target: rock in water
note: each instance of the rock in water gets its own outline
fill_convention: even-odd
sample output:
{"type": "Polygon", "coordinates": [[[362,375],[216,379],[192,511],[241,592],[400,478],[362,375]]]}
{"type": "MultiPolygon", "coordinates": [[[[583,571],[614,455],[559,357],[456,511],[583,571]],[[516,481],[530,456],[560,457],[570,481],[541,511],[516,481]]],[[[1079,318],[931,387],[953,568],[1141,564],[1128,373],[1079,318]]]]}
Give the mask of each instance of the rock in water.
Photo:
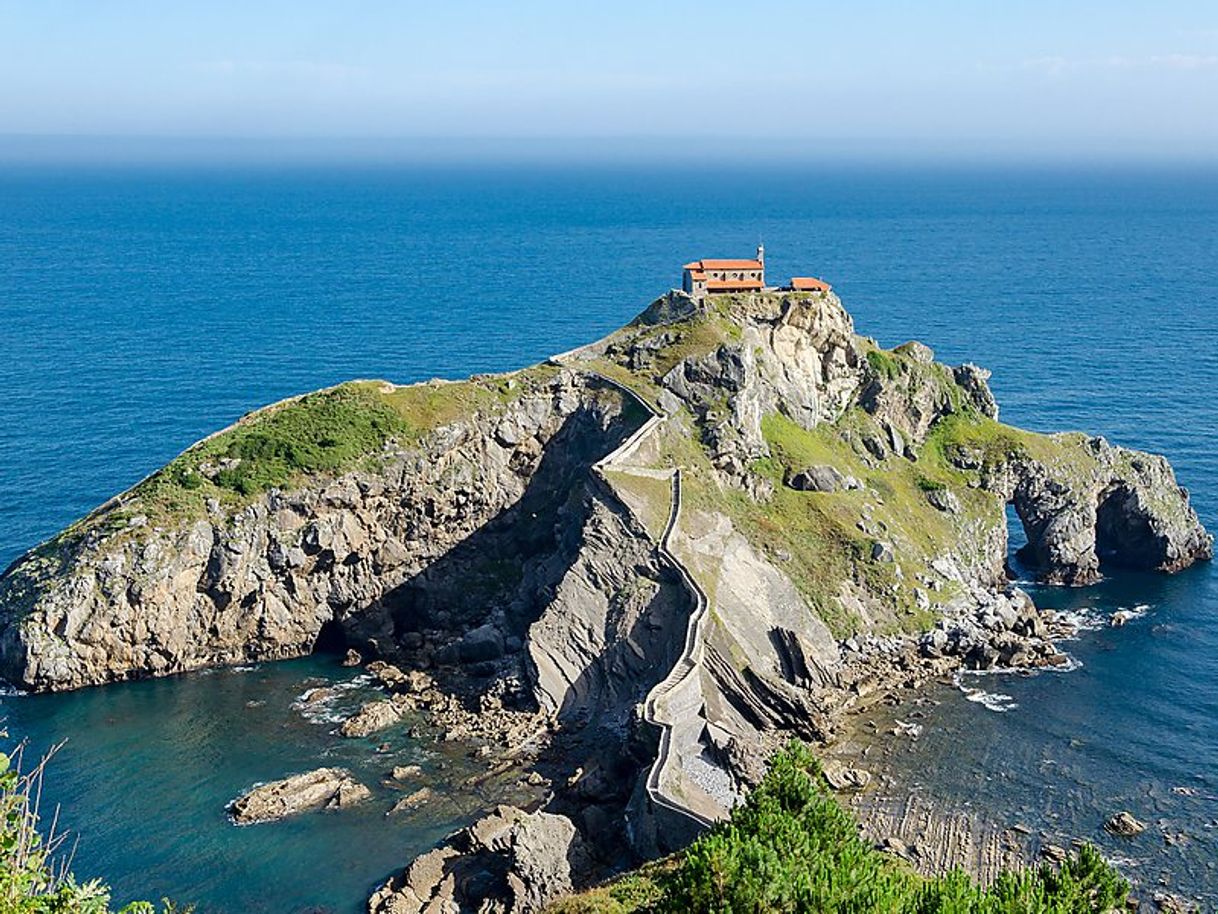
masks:
{"type": "Polygon", "coordinates": [[[527,813],[515,807],[499,806],[491,813],[451,837],[444,845],[415,859],[400,876],[394,877],[372,895],[368,907],[369,914],[427,914],[463,911],[493,911],[508,914],[532,914],[573,889],[573,879],[583,875],[589,865],[574,825],[564,816],[541,812],[527,813]]]}
{"type": "Polygon", "coordinates": [[[348,770],[341,768],[322,768],[257,786],[229,804],[229,812],[236,824],[243,825],[278,820],[312,810],[345,808],[362,802],[372,796],[369,788],[355,780],[348,770]]]}
{"type": "Polygon", "coordinates": [[[1131,837],[1138,835],[1146,829],[1146,824],[1138,820],[1125,810],[1115,814],[1105,822],[1105,829],[1116,836],[1131,837]]]}
{"type": "Polygon", "coordinates": [[[340,735],[347,738],[358,738],[367,736],[396,724],[401,718],[401,710],[392,700],[383,700],[366,703],[353,715],[344,721],[340,728],[340,735]]]}
{"type": "Polygon", "coordinates": [[[389,811],[386,815],[390,815],[405,811],[411,810],[430,802],[433,796],[433,791],[428,787],[423,787],[398,800],[389,811]]]}
{"type": "Polygon", "coordinates": [[[871,778],[870,773],[863,769],[850,767],[837,760],[828,760],[822,764],[823,777],[830,787],[838,791],[855,791],[862,790],[870,784],[871,778]]]}

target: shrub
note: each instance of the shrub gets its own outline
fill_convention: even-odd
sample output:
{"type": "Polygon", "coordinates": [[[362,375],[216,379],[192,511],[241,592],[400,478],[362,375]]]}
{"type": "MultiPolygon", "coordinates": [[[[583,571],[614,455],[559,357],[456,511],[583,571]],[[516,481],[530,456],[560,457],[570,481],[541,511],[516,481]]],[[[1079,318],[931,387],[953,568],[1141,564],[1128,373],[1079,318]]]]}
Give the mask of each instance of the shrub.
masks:
{"type": "MultiPolygon", "coordinates": [[[[45,837],[40,830],[39,809],[40,784],[49,755],[29,772],[20,772],[21,748],[14,757],[0,751],[0,914],[110,914],[110,889],[98,879],[79,883],[69,871],[70,857],[58,855],[66,836],[55,832],[54,820],[45,837]]],[[[156,908],[148,902],[136,902],[122,908],[119,914],[155,914],[156,908]]],[[[186,914],[166,900],[161,910],[165,914],[186,914]]]]}
{"type": "Polygon", "coordinates": [[[855,822],[824,787],[817,762],[803,744],[793,743],[775,756],[763,781],[727,821],[714,828],[662,868],[645,869],[582,896],[564,900],[556,910],[568,914],[839,914],[1101,914],[1123,906],[1129,887],[1091,846],[1084,846],[1057,870],[1048,865],[1001,875],[991,887],[983,887],[959,870],[936,878],[921,877],[899,861],[876,850],[861,838],[855,822]],[[631,892],[616,893],[615,887],[630,882],[631,892]]]}

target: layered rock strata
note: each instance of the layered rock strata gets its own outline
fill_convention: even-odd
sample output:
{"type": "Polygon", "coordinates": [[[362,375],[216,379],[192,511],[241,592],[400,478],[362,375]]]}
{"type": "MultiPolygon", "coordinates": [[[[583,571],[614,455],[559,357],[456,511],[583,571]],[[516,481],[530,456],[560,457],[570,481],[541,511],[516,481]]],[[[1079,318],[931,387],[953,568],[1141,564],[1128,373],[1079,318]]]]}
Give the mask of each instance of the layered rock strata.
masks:
{"type": "Polygon", "coordinates": [[[229,807],[229,813],[236,824],[243,825],[273,821],[319,809],[342,809],[362,803],[372,796],[369,788],[355,780],[348,770],[341,768],[322,768],[257,786],[233,801],[229,807]]]}

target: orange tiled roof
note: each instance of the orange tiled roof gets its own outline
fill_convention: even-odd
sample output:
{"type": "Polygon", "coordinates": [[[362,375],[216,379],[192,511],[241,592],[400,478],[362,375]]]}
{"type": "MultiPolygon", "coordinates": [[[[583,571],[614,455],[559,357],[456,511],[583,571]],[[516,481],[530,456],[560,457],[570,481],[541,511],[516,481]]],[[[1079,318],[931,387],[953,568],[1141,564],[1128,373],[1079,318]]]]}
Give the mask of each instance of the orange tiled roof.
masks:
{"type": "Polygon", "coordinates": [[[831,286],[822,280],[812,277],[793,277],[790,284],[792,289],[796,291],[831,291],[831,286]]]}
{"type": "Polygon", "coordinates": [[[763,266],[760,261],[753,259],[704,259],[699,262],[703,270],[762,270],[763,266]]]}
{"type": "Polygon", "coordinates": [[[708,277],[705,272],[699,269],[691,269],[690,271],[691,279],[696,280],[704,280],[708,277]]]}
{"type": "Polygon", "coordinates": [[[707,284],[707,292],[726,291],[736,291],[759,290],[763,287],[760,280],[710,280],[707,284]]]}

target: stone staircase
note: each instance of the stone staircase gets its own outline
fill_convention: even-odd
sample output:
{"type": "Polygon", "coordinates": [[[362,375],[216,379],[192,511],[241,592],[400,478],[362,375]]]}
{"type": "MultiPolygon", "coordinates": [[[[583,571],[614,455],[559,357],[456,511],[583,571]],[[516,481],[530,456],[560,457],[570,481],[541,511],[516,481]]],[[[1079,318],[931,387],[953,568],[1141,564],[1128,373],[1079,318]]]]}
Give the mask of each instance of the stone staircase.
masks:
{"type": "Polygon", "coordinates": [[[693,600],[681,654],[669,673],[647,693],[642,709],[643,718],[661,731],[658,753],[648,773],[645,786],[658,818],[671,819],[660,823],[669,836],[680,834],[691,838],[726,815],[724,806],[687,777],[680,747],[700,747],[703,703],[699,673],[703,654],[702,628],[709,609],[708,595],[672,547],[682,508],[682,477],[680,468],[665,471],[642,465],[635,459],[642,444],[662,427],[668,417],[634,389],[612,378],[589,370],[589,374],[639,403],[650,416],[628,439],[592,467],[594,474],[625,504],[607,471],[653,478],[669,478],[671,495],[667,524],[657,545],[660,556],[674,571],[693,600]]]}

